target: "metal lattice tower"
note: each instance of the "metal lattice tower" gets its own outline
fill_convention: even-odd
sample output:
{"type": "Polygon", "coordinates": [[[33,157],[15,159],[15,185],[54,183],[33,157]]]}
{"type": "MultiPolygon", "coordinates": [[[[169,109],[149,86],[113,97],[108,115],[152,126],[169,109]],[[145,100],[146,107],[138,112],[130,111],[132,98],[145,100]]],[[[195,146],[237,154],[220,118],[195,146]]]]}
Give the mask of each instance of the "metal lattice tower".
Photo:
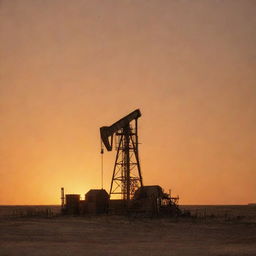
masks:
{"type": "Polygon", "coordinates": [[[122,199],[129,201],[132,197],[136,189],[142,186],[142,179],[139,159],[138,152],[138,141],[137,122],[137,118],[133,129],[130,124],[123,128],[115,134],[116,136],[116,150],[117,150],[115,162],[111,184],[110,192],[110,196],[116,194],[121,195],[122,199]]]}
{"type": "MultiPolygon", "coordinates": [[[[113,137],[115,136],[116,151],[116,155],[114,168],[111,183],[110,192],[110,196],[115,195],[121,195],[121,198],[128,201],[132,198],[134,193],[136,189],[143,185],[138,151],[138,119],[141,115],[139,108],[121,119],[110,126],[104,126],[100,128],[101,139],[105,147],[109,151],[111,151],[113,147],[113,137]]],[[[101,152],[103,155],[103,147],[101,152]]]]}

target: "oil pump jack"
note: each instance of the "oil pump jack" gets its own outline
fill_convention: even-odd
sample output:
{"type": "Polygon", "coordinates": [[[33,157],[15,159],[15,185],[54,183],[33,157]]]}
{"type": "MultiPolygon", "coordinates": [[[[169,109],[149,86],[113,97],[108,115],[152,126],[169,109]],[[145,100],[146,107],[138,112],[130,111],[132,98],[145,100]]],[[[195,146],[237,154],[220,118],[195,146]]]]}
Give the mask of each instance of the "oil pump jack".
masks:
{"type": "MultiPolygon", "coordinates": [[[[135,192],[138,188],[143,186],[139,157],[138,150],[138,118],[141,117],[141,113],[139,109],[137,109],[121,119],[110,126],[104,126],[100,128],[100,133],[102,142],[107,150],[108,151],[112,151],[113,147],[113,139],[115,134],[116,157],[115,161],[110,190],[110,197],[114,195],[120,195],[122,199],[126,200],[128,203],[132,198],[135,192]]],[[[103,153],[103,146],[100,152],[103,153]]]]}
{"type": "Polygon", "coordinates": [[[64,195],[64,188],[61,189],[62,209],[63,214],[99,214],[111,212],[115,214],[122,214],[129,213],[137,215],[154,215],[158,216],[163,215],[176,216],[181,214],[178,204],[179,197],[173,197],[169,194],[165,193],[163,189],[158,185],[154,185],[144,186],[141,173],[138,149],[138,120],[141,116],[141,111],[137,109],[113,124],[109,126],[104,126],[100,128],[100,133],[102,144],[101,153],[104,153],[103,144],[108,151],[112,151],[114,142],[115,142],[116,155],[109,195],[103,188],[99,189],[90,189],[85,195],[85,200],[80,200],[80,194],[68,194],[64,195]],[[119,194],[119,200],[116,198],[109,198],[119,194]]]}

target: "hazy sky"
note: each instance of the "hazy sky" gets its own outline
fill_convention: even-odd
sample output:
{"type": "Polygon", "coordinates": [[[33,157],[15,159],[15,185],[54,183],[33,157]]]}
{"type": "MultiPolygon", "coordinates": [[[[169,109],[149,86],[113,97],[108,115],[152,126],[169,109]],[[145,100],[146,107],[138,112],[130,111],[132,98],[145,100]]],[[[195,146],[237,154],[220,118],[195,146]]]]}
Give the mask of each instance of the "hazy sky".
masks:
{"type": "MultiPolygon", "coordinates": [[[[256,14],[256,1],[236,0],[91,0],[11,0],[0,0],[0,185],[0,204],[55,204],[60,202],[60,187],[64,185],[67,193],[85,193],[91,188],[100,187],[100,147],[99,126],[109,125],[139,107],[143,115],[139,120],[140,157],[145,185],[159,184],[166,190],[170,189],[181,197],[181,204],[242,204],[256,201],[256,14]]],[[[109,191],[115,152],[107,152],[104,157],[104,186],[109,191]]]]}

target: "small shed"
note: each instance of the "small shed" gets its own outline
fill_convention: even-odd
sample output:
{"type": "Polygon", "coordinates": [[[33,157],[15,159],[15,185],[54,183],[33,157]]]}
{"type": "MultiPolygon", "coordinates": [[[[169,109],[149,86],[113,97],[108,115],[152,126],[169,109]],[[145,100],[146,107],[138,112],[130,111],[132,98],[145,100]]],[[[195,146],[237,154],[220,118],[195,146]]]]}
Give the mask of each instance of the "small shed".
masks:
{"type": "Polygon", "coordinates": [[[134,199],[136,200],[153,198],[163,198],[164,196],[164,194],[162,188],[158,185],[153,185],[149,186],[143,186],[137,189],[134,194],[134,199]]]}
{"type": "Polygon", "coordinates": [[[91,189],[86,193],[85,198],[87,208],[87,212],[90,214],[95,214],[106,213],[108,212],[109,202],[109,194],[103,189],[91,189]]]}
{"type": "Polygon", "coordinates": [[[65,201],[66,201],[65,208],[65,213],[70,214],[75,214],[73,215],[79,214],[79,207],[80,195],[78,194],[66,194],[65,201]]]}
{"type": "Polygon", "coordinates": [[[164,195],[163,191],[161,187],[157,185],[153,185],[155,186],[143,186],[137,189],[134,194],[134,198],[132,207],[135,212],[140,213],[151,216],[158,215],[160,210],[161,200],[164,196],[164,195]]]}

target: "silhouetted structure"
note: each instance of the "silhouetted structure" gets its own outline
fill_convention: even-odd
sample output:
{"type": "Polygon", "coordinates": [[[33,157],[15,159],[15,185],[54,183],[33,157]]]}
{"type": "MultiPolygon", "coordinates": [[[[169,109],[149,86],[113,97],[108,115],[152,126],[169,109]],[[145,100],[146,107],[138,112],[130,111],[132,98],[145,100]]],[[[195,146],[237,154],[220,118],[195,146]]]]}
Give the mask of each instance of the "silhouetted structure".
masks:
{"type": "MultiPolygon", "coordinates": [[[[62,207],[63,213],[70,214],[98,214],[107,213],[122,214],[131,213],[155,216],[167,214],[172,216],[179,215],[180,211],[178,205],[178,197],[173,197],[169,194],[164,193],[162,188],[158,185],[152,186],[143,186],[138,150],[138,118],[141,117],[141,111],[138,109],[109,126],[104,126],[100,128],[100,133],[102,142],[107,150],[111,151],[113,147],[113,141],[115,136],[116,148],[116,155],[110,190],[110,195],[103,189],[91,189],[85,196],[85,200],[80,200],[80,195],[72,194],[66,196],[66,201],[64,204],[64,188],[61,189],[62,207]],[[113,195],[121,195],[121,199],[109,199],[113,195]]],[[[103,147],[101,147],[101,155],[104,152],[103,147]]]]}
{"type": "Polygon", "coordinates": [[[109,202],[109,196],[105,189],[91,189],[85,196],[85,202],[86,208],[85,212],[89,213],[90,214],[99,214],[106,213],[108,212],[109,202]]]}
{"type": "Polygon", "coordinates": [[[110,190],[110,196],[117,194],[117,195],[121,195],[122,199],[126,200],[128,202],[132,197],[136,189],[143,185],[140,165],[138,151],[138,118],[141,117],[141,113],[139,109],[137,109],[121,119],[110,126],[104,126],[100,128],[100,132],[102,141],[108,151],[111,151],[113,146],[113,137],[115,134],[116,142],[116,156],[113,173],[110,190]],[[132,123],[134,120],[134,127],[132,127],[132,123]]]}
{"type": "Polygon", "coordinates": [[[65,203],[65,196],[64,189],[62,186],[61,191],[61,211],[63,212],[64,211],[65,203]]]}
{"type": "Polygon", "coordinates": [[[139,188],[135,193],[133,202],[131,206],[131,210],[134,212],[143,214],[144,215],[164,215],[168,214],[169,215],[176,216],[180,214],[181,212],[178,206],[178,197],[176,197],[172,198],[170,194],[164,193],[162,188],[158,185],[153,185],[155,186],[144,186],[139,188]]]}
{"type": "Polygon", "coordinates": [[[78,194],[67,194],[65,197],[66,205],[65,203],[64,212],[66,214],[76,215],[79,214],[80,195],[78,194]]]}

